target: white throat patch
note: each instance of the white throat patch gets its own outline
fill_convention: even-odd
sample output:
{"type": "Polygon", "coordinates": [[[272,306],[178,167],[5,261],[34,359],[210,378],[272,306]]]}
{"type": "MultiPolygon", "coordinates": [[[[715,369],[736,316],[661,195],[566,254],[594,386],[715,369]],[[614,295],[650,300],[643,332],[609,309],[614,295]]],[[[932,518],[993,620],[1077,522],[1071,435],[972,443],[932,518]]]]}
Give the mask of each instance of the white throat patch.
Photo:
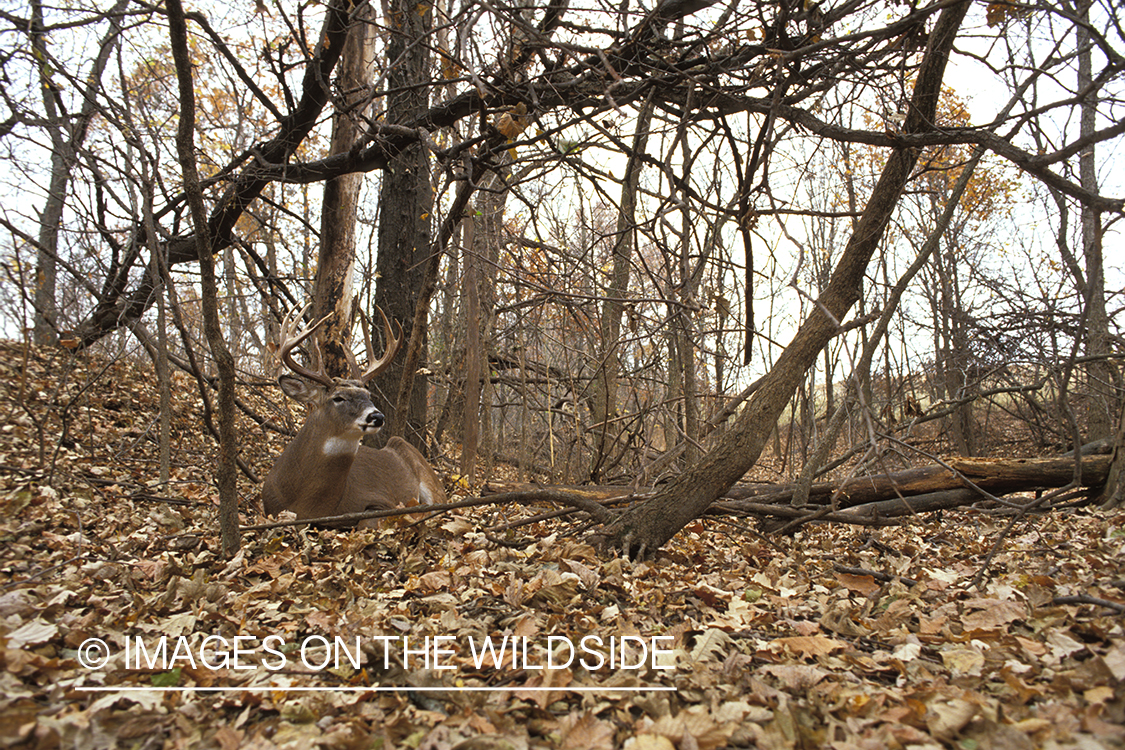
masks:
{"type": "Polygon", "coordinates": [[[331,456],[356,455],[360,442],[359,436],[355,437],[332,437],[327,439],[324,444],[322,450],[324,455],[331,456]]]}

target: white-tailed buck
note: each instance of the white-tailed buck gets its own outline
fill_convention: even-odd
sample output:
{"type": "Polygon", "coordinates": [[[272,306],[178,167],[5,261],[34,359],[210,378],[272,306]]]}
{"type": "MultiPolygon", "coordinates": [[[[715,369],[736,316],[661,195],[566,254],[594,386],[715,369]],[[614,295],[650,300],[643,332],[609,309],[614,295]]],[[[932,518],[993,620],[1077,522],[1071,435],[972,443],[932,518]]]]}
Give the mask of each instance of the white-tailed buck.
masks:
{"type": "Polygon", "coordinates": [[[396,337],[384,313],[379,310],[385,328],[386,350],[381,358],[375,358],[365,320],[364,330],[369,366],[363,373],[348,351],[352,379],[328,378],[321,357],[316,371],[298,365],[293,356],[293,349],[312,336],[327,318],[323,318],[298,331],[305,307],[286,318],[279,351],[282,362],[296,375],[282,374],[278,382],[286,395],[309,406],[311,412],[293,440],[286,447],[266,479],[262,491],[263,506],[267,515],[290,509],[301,519],[313,519],[371,510],[445,502],[446,497],[440,482],[420,452],[400,437],[392,437],[383,449],[376,450],[361,444],[363,435],[376,433],[384,424],[384,416],[374,406],[365,384],[388,367],[402,342],[401,325],[396,337]]]}

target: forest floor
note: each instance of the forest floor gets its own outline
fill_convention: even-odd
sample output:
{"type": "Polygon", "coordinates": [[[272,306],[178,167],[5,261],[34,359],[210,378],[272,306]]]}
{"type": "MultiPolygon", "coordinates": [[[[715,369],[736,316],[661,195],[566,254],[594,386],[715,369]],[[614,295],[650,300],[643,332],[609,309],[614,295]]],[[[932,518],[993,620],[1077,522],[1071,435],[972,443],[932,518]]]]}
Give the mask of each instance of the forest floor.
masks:
{"type": "MultiPolygon", "coordinates": [[[[0,747],[390,748],[707,750],[720,747],[805,748],[1125,748],[1125,615],[1091,601],[1125,603],[1125,514],[1081,508],[1020,520],[996,551],[978,588],[971,585],[1010,519],[978,512],[945,512],[905,526],[870,529],[822,524],[774,539],[716,518],[691,525],[649,563],[601,557],[566,527],[545,523],[496,536],[484,532],[528,510],[486,507],[418,520],[405,518],[378,530],[342,531],[290,527],[243,533],[241,553],[229,560],[219,553],[213,444],[202,429],[196,384],[177,375],[171,482],[159,485],[155,443],[158,396],[150,368],[0,343],[0,747]]],[[[285,440],[245,420],[243,457],[262,475],[285,440]]],[[[254,484],[242,478],[244,524],[260,523],[254,484]]],[[[253,400],[255,410],[268,415],[267,401],[253,400]]]]}

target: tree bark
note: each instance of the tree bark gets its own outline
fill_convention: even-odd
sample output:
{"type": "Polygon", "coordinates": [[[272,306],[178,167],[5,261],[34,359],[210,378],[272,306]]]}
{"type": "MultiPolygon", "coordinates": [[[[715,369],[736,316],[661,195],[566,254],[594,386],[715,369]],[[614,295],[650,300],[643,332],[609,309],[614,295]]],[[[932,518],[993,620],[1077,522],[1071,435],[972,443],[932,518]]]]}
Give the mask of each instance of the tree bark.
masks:
{"type": "MultiPolygon", "coordinates": [[[[642,558],[658,549],[725,492],[754,465],[782,411],[809,368],[836,331],[845,314],[858,299],[866,268],[880,241],[918,157],[917,149],[898,147],[891,154],[824,293],[728,433],[695,465],[652,498],[631,508],[594,535],[594,542],[642,558]]],[[[903,125],[903,133],[910,134],[932,130],[947,59],[969,4],[963,1],[942,10],[935,24],[915,83],[910,110],[903,125]]]]}
{"type": "Polygon", "coordinates": [[[1125,505],[1125,409],[1119,412],[1119,422],[1113,444],[1112,452],[1113,460],[1108,472],[1100,501],[1105,508],[1119,508],[1125,505]]]}
{"type": "Polygon", "coordinates": [[[955,449],[961,456],[975,455],[977,451],[976,430],[973,414],[973,402],[967,398],[975,388],[970,372],[972,363],[966,327],[968,318],[958,276],[958,267],[956,233],[942,238],[946,246],[944,252],[935,252],[933,260],[939,289],[936,293],[934,318],[937,325],[935,331],[938,347],[934,354],[939,388],[943,389],[941,399],[959,403],[951,414],[943,420],[955,449]]]}

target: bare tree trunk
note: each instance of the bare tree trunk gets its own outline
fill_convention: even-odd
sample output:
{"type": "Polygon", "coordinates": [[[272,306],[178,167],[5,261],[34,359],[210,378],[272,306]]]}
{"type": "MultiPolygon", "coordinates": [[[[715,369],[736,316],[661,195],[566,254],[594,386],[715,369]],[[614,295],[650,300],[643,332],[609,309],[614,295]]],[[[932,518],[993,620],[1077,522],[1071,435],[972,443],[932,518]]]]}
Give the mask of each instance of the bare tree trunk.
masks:
{"type": "Polygon", "coordinates": [[[612,254],[612,269],[610,283],[605,293],[600,318],[600,339],[597,354],[600,359],[600,367],[594,373],[591,385],[591,417],[597,436],[594,442],[591,474],[591,481],[598,483],[609,447],[617,441],[609,437],[611,418],[617,413],[617,392],[621,366],[620,349],[621,318],[625,311],[625,300],[628,293],[634,245],[635,212],[642,164],[642,156],[647,146],[653,110],[650,97],[639,113],[631,150],[623,179],[612,254]]]}
{"type": "MultiPolygon", "coordinates": [[[[677,466],[683,466],[683,455],[685,448],[682,436],[683,416],[681,396],[683,391],[683,370],[677,327],[670,322],[665,333],[665,341],[667,356],[664,401],[666,405],[663,423],[665,446],[669,449],[676,445],[680,450],[676,461],[677,466]]],[[[666,304],[669,321],[676,321],[676,313],[673,304],[666,304]]],[[[666,294],[670,297],[671,289],[666,294]]]]}
{"type": "MultiPolygon", "coordinates": [[[[425,352],[427,348],[425,317],[415,329],[416,310],[430,260],[429,254],[436,251],[432,238],[431,221],[433,202],[428,154],[422,144],[414,144],[393,157],[383,174],[379,202],[378,250],[376,300],[388,315],[401,321],[412,351],[425,352]]],[[[388,94],[385,103],[388,123],[404,122],[427,108],[430,53],[428,40],[433,18],[432,7],[405,0],[389,0],[385,14],[389,37],[386,56],[391,66],[386,75],[388,94]]],[[[399,434],[424,451],[428,395],[428,376],[407,369],[407,357],[399,357],[386,372],[373,380],[373,386],[384,398],[383,406],[388,418],[388,427],[379,436],[384,439],[399,434]],[[400,391],[410,395],[406,403],[394,403],[400,391]],[[403,387],[407,378],[414,381],[408,389],[403,387]]]]}
{"type": "MultiPolygon", "coordinates": [[[[701,513],[749,470],[759,457],[773,427],[809,367],[837,331],[841,320],[858,298],[866,268],[883,235],[918,157],[918,151],[901,147],[892,151],[825,292],[728,432],[697,464],[667,485],[651,499],[631,507],[595,535],[594,541],[641,558],[655,551],[701,513]]],[[[923,132],[932,127],[948,56],[970,3],[963,1],[945,8],[938,16],[917,75],[911,105],[902,130],[907,133],[923,132]]]]}
{"type": "Polygon", "coordinates": [[[180,0],[166,0],[171,45],[176,71],[180,100],[180,117],[176,138],[176,146],[195,232],[195,240],[200,264],[204,326],[211,354],[218,368],[218,407],[220,438],[220,458],[217,474],[220,503],[220,526],[223,555],[233,557],[239,549],[237,474],[237,459],[238,439],[235,421],[235,369],[233,359],[222,336],[218,312],[218,295],[211,238],[194,151],[195,100],[190,56],[183,7],[180,0]]]}
{"type": "MultiPolygon", "coordinates": [[[[412,376],[420,369],[426,342],[425,331],[428,325],[429,306],[437,285],[441,260],[451,239],[460,225],[465,211],[486,167],[483,160],[466,160],[466,173],[468,177],[459,187],[456,196],[450,205],[438,236],[421,268],[421,282],[417,292],[413,315],[408,322],[417,335],[410,337],[401,364],[404,375],[399,384],[393,403],[400,406],[412,403],[420,390],[424,399],[427,395],[423,389],[415,389],[416,380],[426,382],[412,376]]],[[[396,408],[387,432],[392,435],[402,435],[407,427],[408,412],[405,408],[396,408]]],[[[424,443],[424,434],[418,434],[418,439],[424,443]]]]}
{"type": "MultiPolygon", "coordinates": [[[[946,242],[946,252],[934,254],[934,265],[940,288],[936,320],[940,333],[938,339],[940,345],[935,354],[944,391],[944,398],[955,402],[965,398],[972,386],[969,374],[970,354],[967,338],[964,304],[958,282],[957,273],[958,267],[954,240],[950,237],[946,242]]],[[[975,426],[973,422],[973,407],[970,401],[958,405],[950,416],[944,420],[955,450],[962,456],[972,456],[976,453],[975,426]]]]}
{"type": "MultiPolygon", "coordinates": [[[[348,369],[347,351],[352,327],[353,278],[355,269],[355,235],[358,201],[364,178],[362,172],[333,177],[325,182],[321,219],[320,245],[313,304],[314,321],[329,314],[329,321],[320,334],[326,370],[332,377],[347,377],[348,369]]],[[[343,92],[334,115],[330,154],[346,154],[360,138],[366,127],[364,119],[372,77],[373,61],[370,26],[372,12],[369,4],[362,4],[353,15],[338,69],[337,85],[343,92]]]]}
{"type": "MultiPolygon", "coordinates": [[[[1092,357],[1104,357],[1111,352],[1108,317],[1106,307],[1102,237],[1100,212],[1094,207],[1084,203],[1081,209],[1081,233],[1086,275],[1085,313],[1086,319],[1086,355],[1092,357]]],[[[1115,413],[1121,408],[1114,386],[1119,377],[1112,362],[1106,359],[1093,359],[1087,366],[1090,394],[1087,411],[1087,442],[1107,438],[1114,432],[1115,413]]],[[[1092,40],[1089,28],[1091,0],[1079,0],[1077,9],[1076,40],[1078,51],[1077,91],[1084,96],[1080,106],[1080,138],[1089,138],[1096,132],[1098,98],[1092,90],[1092,40]]],[[[1092,142],[1079,153],[1079,182],[1084,189],[1094,191],[1098,188],[1096,169],[1095,148],[1092,142]]]]}
{"type": "Polygon", "coordinates": [[[698,442],[700,431],[695,344],[695,333],[691,313],[687,309],[681,308],[673,320],[682,370],[681,389],[683,408],[683,439],[685,444],[684,459],[689,465],[694,464],[698,458],[699,451],[698,442]]]}
{"type": "MultiPolygon", "coordinates": [[[[160,290],[160,297],[157,301],[157,316],[156,355],[154,362],[157,372],[160,402],[159,433],[159,471],[161,485],[166,484],[170,477],[171,449],[171,376],[167,327],[168,286],[164,285],[160,290]]],[[[150,172],[150,160],[140,159],[141,184],[145,187],[142,193],[142,217],[144,224],[147,247],[152,256],[162,263],[158,255],[160,251],[153,208],[153,176],[150,172]]]]}
{"type": "Polygon", "coordinates": [[[162,485],[167,484],[170,478],[171,444],[171,373],[169,364],[166,310],[166,301],[162,293],[157,303],[157,335],[158,355],[156,364],[159,387],[159,401],[160,405],[159,422],[159,478],[162,485]]]}
{"type": "MultiPolygon", "coordinates": [[[[263,239],[266,249],[265,258],[267,283],[262,285],[260,292],[259,305],[264,317],[264,329],[263,333],[265,342],[278,342],[280,335],[280,321],[278,317],[270,313],[271,309],[281,313],[272,303],[275,297],[275,286],[277,282],[279,269],[278,264],[277,239],[273,232],[265,232],[263,239]]],[[[269,348],[263,347],[260,356],[262,371],[267,374],[272,373],[275,360],[269,348]]]]}
{"type": "MultiPolygon", "coordinates": [[[[1089,386],[1089,396],[1086,409],[1088,442],[1116,436],[1114,459],[1102,496],[1105,507],[1120,507],[1125,501],[1125,407],[1121,394],[1123,385],[1121,374],[1114,362],[1106,357],[1112,350],[1106,302],[1101,213],[1096,208],[1084,203],[1081,209],[1081,229],[1085,269],[1085,352],[1091,359],[1086,369],[1089,386]]],[[[1096,130],[1098,100],[1092,90],[1092,40],[1089,28],[1091,0],[1080,0],[1077,8],[1076,41],[1078,49],[1078,71],[1077,90],[1084,97],[1080,109],[1080,138],[1091,137],[1096,130]]],[[[1079,182],[1085,190],[1096,190],[1098,186],[1096,169],[1095,148],[1092,142],[1079,154],[1079,182]]]]}
{"type": "Polygon", "coordinates": [[[466,248],[463,280],[464,288],[463,299],[466,334],[464,400],[462,427],[462,443],[461,472],[467,479],[470,486],[476,486],[476,468],[480,429],[482,360],[483,356],[481,338],[481,308],[479,292],[480,276],[480,261],[474,250],[475,245],[474,218],[466,217],[462,222],[464,248],[466,248]]]}
{"type": "MultiPolygon", "coordinates": [[[[491,380],[489,359],[492,349],[493,331],[496,319],[498,269],[500,265],[501,249],[505,240],[504,212],[510,193],[509,182],[512,178],[512,158],[509,151],[498,155],[499,166],[489,173],[483,184],[483,190],[477,194],[474,230],[466,245],[471,251],[475,284],[475,295],[478,308],[478,360],[475,377],[479,383],[475,409],[469,413],[476,416],[479,426],[478,458],[484,459],[485,482],[494,462],[497,441],[492,428],[493,385],[491,380]]],[[[470,260],[466,259],[465,272],[469,272],[470,260]]]]}

